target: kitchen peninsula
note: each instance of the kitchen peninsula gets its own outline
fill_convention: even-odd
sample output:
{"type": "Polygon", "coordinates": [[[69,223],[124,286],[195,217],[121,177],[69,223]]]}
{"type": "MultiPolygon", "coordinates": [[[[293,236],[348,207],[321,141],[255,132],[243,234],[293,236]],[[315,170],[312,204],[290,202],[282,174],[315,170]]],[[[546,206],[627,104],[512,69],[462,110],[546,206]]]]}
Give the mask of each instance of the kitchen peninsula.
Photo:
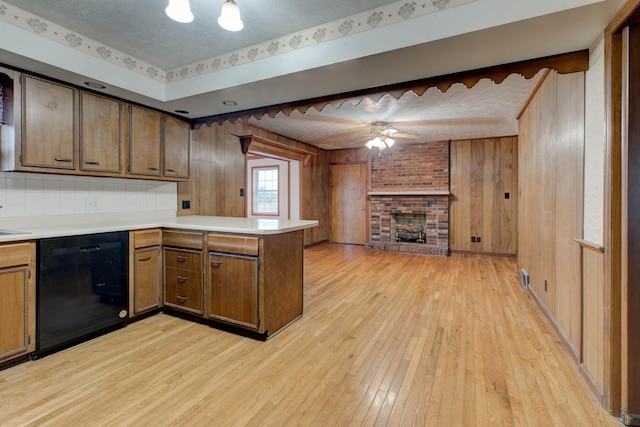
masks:
{"type": "MultiPolygon", "coordinates": [[[[125,317],[130,319],[163,311],[261,339],[269,338],[303,315],[303,230],[318,225],[318,221],[198,216],[175,217],[162,212],[157,214],[105,214],[50,217],[39,217],[37,225],[18,218],[0,223],[0,249],[12,250],[17,245],[31,247],[31,255],[24,257],[25,270],[35,269],[38,262],[34,247],[42,239],[126,231],[129,236],[129,310],[125,317]]],[[[24,308],[11,311],[12,319],[3,319],[2,323],[15,329],[16,343],[1,349],[0,363],[34,351],[35,299],[37,282],[34,271],[25,275],[24,308]]],[[[13,271],[21,265],[2,266],[13,271]]],[[[22,293],[20,284],[11,292],[22,293]]]]}

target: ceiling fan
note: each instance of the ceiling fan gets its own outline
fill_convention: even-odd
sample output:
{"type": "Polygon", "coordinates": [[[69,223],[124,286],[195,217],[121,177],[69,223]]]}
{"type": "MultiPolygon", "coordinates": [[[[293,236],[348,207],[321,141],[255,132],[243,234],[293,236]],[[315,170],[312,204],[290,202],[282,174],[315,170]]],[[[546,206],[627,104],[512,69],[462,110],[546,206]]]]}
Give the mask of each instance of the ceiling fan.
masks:
{"type": "Polygon", "coordinates": [[[372,128],[371,132],[372,138],[367,141],[365,145],[370,149],[375,147],[381,150],[383,150],[394,145],[397,138],[416,139],[420,136],[416,134],[401,133],[397,129],[390,127],[388,122],[384,121],[375,121],[371,123],[372,128]]]}

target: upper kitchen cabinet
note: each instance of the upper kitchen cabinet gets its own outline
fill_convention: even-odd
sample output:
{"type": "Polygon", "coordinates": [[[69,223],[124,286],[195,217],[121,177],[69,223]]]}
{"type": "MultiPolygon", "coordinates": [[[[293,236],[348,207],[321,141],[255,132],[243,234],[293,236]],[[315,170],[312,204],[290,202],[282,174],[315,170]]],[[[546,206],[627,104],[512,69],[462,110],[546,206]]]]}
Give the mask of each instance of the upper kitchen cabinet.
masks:
{"type": "Polygon", "coordinates": [[[19,156],[20,164],[24,167],[66,169],[76,169],[76,150],[78,138],[77,106],[78,90],[71,87],[47,81],[39,78],[23,75],[22,82],[22,131],[21,152],[19,156]]]}
{"type": "Polygon", "coordinates": [[[189,171],[190,157],[190,124],[182,120],[169,116],[165,115],[164,130],[164,161],[163,174],[167,177],[181,178],[188,179],[190,175],[189,171]]]}
{"type": "Polygon", "coordinates": [[[125,128],[122,115],[123,104],[116,100],[82,91],[80,97],[80,163],[79,167],[81,171],[90,171],[122,174],[123,132],[125,128]]]}
{"type": "Polygon", "coordinates": [[[129,173],[132,175],[140,175],[154,177],[160,177],[162,173],[161,166],[161,158],[163,131],[163,114],[159,112],[131,105],[129,108],[130,123],[129,132],[129,173]]]}
{"type": "Polygon", "coordinates": [[[107,176],[172,181],[187,181],[190,176],[190,126],[188,122],[151,109],[127,104],[121,100],[87,91],[71,86],[24,74],[12,69],[0,67],[1,112],[0,141],[2,155],[0,159],[0,171],[23,171],[92,176],[107,176]]]}

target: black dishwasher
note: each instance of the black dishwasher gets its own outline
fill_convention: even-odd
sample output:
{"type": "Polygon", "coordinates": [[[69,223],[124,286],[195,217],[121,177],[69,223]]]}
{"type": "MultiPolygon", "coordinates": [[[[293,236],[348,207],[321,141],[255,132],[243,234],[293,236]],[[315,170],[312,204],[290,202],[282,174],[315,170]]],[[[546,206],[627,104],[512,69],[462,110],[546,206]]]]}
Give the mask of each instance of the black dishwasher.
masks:
{"type": "Polygon", "coordinates": [[[36,350],[32,354],[32,358],[43,356],[124,326],[128,315],[128,231],[43,239],[38,240],[37,251],[38,267],[36,302],[37,312],[36,325],[37,333],[36,350]]]}

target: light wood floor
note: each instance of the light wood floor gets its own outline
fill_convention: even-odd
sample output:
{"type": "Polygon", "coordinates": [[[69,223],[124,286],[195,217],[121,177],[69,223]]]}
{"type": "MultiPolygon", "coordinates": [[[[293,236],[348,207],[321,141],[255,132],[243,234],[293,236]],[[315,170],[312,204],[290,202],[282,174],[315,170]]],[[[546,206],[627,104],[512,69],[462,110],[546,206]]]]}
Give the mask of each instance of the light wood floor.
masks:
{"type": "Polygon", "coordinates": [[[554,333],[517,281],[515,260],[462,254],[444,258],[368,252],[357,246],[323,244],[305,250],[305,316],[268,342],[259,342],[165,315],[154,316],[92,341],[33,362],[29,362],[0,372],[0,425],[123,426],[171,425],[205,426],[382,425],[449,426],[475,425],[562,426],[621,426],[600,408],[554,333]]]}

